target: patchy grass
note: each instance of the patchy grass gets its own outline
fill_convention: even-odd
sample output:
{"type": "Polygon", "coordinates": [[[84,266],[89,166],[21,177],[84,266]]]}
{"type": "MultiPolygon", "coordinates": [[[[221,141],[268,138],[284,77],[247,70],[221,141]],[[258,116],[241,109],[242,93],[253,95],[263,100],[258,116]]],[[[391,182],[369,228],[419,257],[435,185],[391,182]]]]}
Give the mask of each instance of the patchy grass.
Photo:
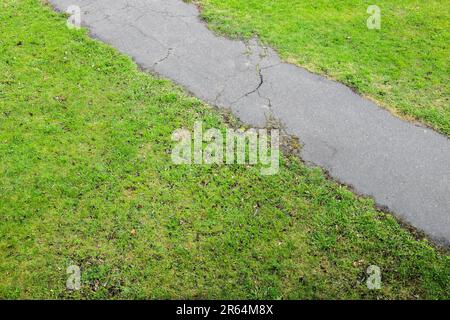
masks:
{"type": "Polygon", "coordinates": [[[248,38],[257,34],[262,41],[276,48],[284,59],[305,67],[311,71],[326,75],[343,83],[370,97],[400,116],[419,120],[450,137],[449,66],[450,46],[450,7],[448,1],[434,0],[427,1],[407,0],[381,0],[377,1],[355,0],[332,1],[322,0],[197,0],[203,9],[202,14],[212,29],[230,36],[248,38]],[[369,16],[367,12],[368,5],[377,4],[381,10],[382,21],[380,30],[368,30],[366,23],[369,16]]]}
{"type": "Polygon", "coordinates": [[[85,31],[73,31],[66,28],[64,18],[36,0],[3,0],[0,5],[0,68],[2,76],[0,84],[0,297],[9,299],[22,298],[90,298],[110,299],[127,298],[400,298],[450,298],[450,257],[429,245],[426,240],[416,240],[390,216],[376,211],[371,200],[358,198],[345,188],[327,180],[320,170],[306,168],[294,158],[283,158],[280,174],[267,177],[260,176],[258,168],[238,166],[176,166],[170,162],[171,134],[178,127],[192,128],[195,120],[203,120],[206,127],[226,127],[217,113],[169,82],[140,72],[132,61],[102,43],[89,39],[85,31]],[[74,264],[82,267],[81,291],[66,291],[66,267],[74,264]],[[382,290],[369,291],[364,283],[368,265],[378,265],[382,271],[382,290]]]}

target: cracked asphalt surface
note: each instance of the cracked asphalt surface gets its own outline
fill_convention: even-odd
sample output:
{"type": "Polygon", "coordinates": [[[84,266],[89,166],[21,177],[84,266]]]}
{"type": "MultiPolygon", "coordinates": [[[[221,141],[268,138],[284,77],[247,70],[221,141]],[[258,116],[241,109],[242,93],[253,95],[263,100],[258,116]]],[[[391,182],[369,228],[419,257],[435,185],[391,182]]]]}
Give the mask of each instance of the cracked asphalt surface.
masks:
{"type": "Polygon", "coordinates": [[[357,193],[373,197],[378,205],[385,206],[402,220],[423,231],[436,241],[450,245],[450,140],[430,129],[400,120],[368,100],[361,97],[343,85],[326,79],[291,64],[283,63],[272,49],[260,46],[255,39],[248,42],[230,40],[216,35],[198,18],[199,12],[195,5],[176,0],[49,0],[57,10],[64,11],[71,5],[78,5],[81,9],[82,24],[90,30],[92,36],[109,44],[131,57],[144,69],[161,75],[181,85],[197,97],[213,105],[229,108],[241,121],[256,127],[264,127],[269,119],[277,119],[283,126],[285,133],[298,137],[302,145],[301,158],[309,164],[320,166],[339,182],[352,186],[357,193]]]}

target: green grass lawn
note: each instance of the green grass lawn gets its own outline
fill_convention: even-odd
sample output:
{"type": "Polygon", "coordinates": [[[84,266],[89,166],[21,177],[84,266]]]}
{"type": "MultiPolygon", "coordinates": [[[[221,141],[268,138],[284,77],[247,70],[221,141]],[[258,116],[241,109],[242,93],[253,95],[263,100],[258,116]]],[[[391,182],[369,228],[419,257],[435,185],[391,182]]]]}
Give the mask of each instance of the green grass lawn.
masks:
{"type": "Polygon", "coordinates": [[[90,39],[84,30],[77,31],[66,28],[65,19],[37,0],[3,0],[0,6],[0,298],[285,298],[450,298],[450,255],[436,249],[425,240],[416,240],[389,215],[376,211],[371,200],[358,198],[347,189],[327,180],[319,169],[307,168],[294,158],[284,156],[279,175],[261,176],[259,168],[242,166],[177,166],[171,163],[172,131],[181,127],[192,128],[195,120],[203,120],[206,127],[226,127],[220,115],[170,82],[142,73],[132,61],[104,44],[90,39]],[[76,264],[82,268],[81,291],[66,291],[66,267],[76,264]],[[368,265],[378,265],[382,271],[382,290],[367,290],[365,280],[368,265]]]}
{"type": "Polygon", "coordinates": [[[322,74],[346,84],[397,114],[408,119],[417,119],[450,137],[450,121],[449,82],[450,68],[449,64],[450,50],[450,2],[446,0],[342,0],[338,1],[320,0],[196,0],[203,8],[203,16],[213,30],[232,36],[247,38],[258,35],[261,41],[274,47],[285,60],[301,65],[314,72],[322,74]],[[381,8],[381,30],[368,30],[366,23],[369,16],[367,12],[368,6],[375,4],[381,8]]]}

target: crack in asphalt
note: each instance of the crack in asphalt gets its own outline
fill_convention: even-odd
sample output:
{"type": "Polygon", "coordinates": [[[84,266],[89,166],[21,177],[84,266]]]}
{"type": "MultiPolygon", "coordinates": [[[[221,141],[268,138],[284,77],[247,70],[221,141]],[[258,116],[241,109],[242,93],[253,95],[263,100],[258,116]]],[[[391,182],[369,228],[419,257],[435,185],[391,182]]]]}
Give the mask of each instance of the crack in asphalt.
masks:
{"type": "Polygon", "coordinates": [[[240,97],[236,100],[232,102],[231,101],[231,106],[234,105],[240,101],[244,98],[256,92],[260,93],[259,92],[260,87],[263,85],[264,81],[261,71],[257,65],[257,69],[260,80],[255,89],[251,90],[252,91],[247,92],[240,97]]]}
{"type": "Polygon", "coordinates": [[[153,68],[157,66],[159,64],[163,62],[169,58],[172,53],[173,49],[174,48],[168,48],[167,53],[164,57],[160,59],[153,64],[153,68]]]}

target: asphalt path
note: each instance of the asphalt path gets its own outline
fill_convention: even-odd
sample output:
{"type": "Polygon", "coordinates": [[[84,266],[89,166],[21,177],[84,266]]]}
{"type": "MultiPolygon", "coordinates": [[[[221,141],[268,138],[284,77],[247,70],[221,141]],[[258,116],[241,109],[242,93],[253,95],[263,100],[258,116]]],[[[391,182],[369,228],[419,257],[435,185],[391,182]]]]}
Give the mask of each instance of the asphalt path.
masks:
{"type": "Polygon", "coordinates": [[[256,127],[264,127],[270,119],[275,119],[281,124],[286,133],[298,137],[302,145],[300,157],[306,162],[325,169],[330,176],[342,183],[351,186],[357,193],[371,197],[380,205],[386,207],[399,218],[427,234],[435,241],[450,245],[450,140],[428,128],[401,120],[343,85],[282,61],[272,49],[260,46],[256,40],[247,42],[231,40],[214,34],[200,18],[197,6],[176,0],[49,0],[58,11],[65,11],[71,4],[81,7],[81,24],[89,29],[92,36],[109,44],[131,57],[144,69],[156,73],[177,83],[199,98],[213,105],[229,108],[243,122],[256,127]]]}

